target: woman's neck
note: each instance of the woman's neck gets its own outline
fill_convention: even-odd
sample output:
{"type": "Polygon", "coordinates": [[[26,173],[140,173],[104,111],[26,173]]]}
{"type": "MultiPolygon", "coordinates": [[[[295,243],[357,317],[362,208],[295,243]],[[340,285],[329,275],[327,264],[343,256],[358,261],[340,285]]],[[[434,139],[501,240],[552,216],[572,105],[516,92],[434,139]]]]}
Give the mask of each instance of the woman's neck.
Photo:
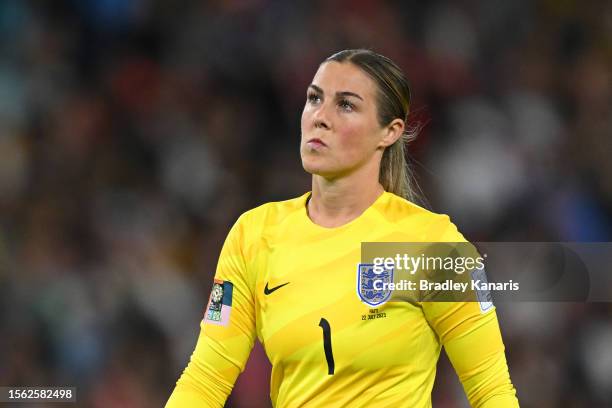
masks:
{"type": "Polygon", "coordinates": [[[312,195],[307,205],[308,214],[310,218],[314,223],[324,227],[331,228],[343,225],[353,220],[361,215],[367,208],[371,206],[384,191],[383,187],[378,181],[370,183],[364,183],[363,180],[355,180],[351,181],[350,178],[344,178],[332,180],[328,180],[320,176],[313,175],[312,184],[312,195]]]}

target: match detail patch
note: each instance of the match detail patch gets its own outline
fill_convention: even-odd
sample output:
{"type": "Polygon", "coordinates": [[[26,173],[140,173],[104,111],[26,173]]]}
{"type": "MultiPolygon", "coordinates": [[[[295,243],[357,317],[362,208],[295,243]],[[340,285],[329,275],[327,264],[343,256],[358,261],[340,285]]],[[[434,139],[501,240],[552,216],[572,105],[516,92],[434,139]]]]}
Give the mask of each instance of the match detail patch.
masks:
{"type": "Polygon", "coordinates": [[[214,283],[211,292],[205,314],[204,321],[207,323],[223,326],[227,326],[229,322],[232,303],[233,285],[231,282],[218,279],[214,279],[214,283]]]}
{"type": "MultiPolygon", "coordinates": [[[[481,313],[485,313],[493,307],[493,301],[491,291],[487,289],[477,289],[476,294],[478,301],[480,307],[481,313]]],[[[471,275],[472,281],[484,284],[485,287],[488,282],[484,268],[479,268],[472,271],[471,275]]]]}

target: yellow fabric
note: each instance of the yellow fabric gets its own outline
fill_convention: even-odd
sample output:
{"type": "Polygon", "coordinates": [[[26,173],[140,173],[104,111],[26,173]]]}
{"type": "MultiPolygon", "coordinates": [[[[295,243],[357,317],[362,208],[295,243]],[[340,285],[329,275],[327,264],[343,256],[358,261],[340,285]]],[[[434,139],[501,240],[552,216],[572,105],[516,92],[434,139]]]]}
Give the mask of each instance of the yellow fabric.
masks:
{"type": "Polygon", "coordinates": [[[242,215],[229,233],[220,256],[215,278],[233,283],[232,306],[228,326],[213,325],[203,320],[197,346],[166,407],[222,407],[239,373],[243,370],[256,336],[261,341],[272,364],[270,396],[274,407],[431,407],[431,395],[440,349],[444,346],[473,407],[486,408],[519,407],[514,388],[510,380],[495,309],[482,313],[478,303],[388,302],[374,309],[361,301],[356,292],[357,265],[360,261],[360,242],[461,242],[466,241],[446,215],[434,214],[386,191],[358,218],[338,228],[322,228],[308,218],[305,205],[309,193],[292,200],[265,204],[242,215]],[[321,318],[329,323],[335,374],[328,374],[321,318]],[[264,287],[273,288],[289,282],[284,286],[265,296],[264,287]],[[362,320],[362,315],[376,315],[373,319],[362,320]]]}

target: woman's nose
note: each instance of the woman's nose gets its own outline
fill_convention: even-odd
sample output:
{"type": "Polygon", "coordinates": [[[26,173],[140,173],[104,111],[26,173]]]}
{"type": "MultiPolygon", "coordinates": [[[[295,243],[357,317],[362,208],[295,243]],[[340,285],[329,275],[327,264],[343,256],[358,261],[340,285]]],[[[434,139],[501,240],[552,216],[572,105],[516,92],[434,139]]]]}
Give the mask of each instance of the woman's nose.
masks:
{"type": "Polygon", "coordinates": [[[329,129],[332,127],[330,122],[326,104],[324,103],[317,108],[313,114],[313,119],[315,128],[320,128],[329,129]]]}

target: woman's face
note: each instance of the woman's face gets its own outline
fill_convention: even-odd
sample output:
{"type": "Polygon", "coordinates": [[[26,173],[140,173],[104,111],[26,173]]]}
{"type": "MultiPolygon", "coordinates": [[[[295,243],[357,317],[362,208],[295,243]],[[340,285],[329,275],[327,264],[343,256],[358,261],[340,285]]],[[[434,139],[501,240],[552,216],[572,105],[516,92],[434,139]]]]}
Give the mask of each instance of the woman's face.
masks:
{"type": "Polygon", "coordinates": [[[367,164],[372,164],[372,160],[380,161],[383,147],[389,144],[385,137],[388,131],[380,126],[377,119],[376,97],[377,91],[374,81],[358,67],[350,63],[342,63],[331,61],[321,65],[315,75],[311,85],[307,88],[307,98],[301,120],[301,144],[300,149],[303,167],[307,172],[332,179],[346,175],[367,164]]]}

